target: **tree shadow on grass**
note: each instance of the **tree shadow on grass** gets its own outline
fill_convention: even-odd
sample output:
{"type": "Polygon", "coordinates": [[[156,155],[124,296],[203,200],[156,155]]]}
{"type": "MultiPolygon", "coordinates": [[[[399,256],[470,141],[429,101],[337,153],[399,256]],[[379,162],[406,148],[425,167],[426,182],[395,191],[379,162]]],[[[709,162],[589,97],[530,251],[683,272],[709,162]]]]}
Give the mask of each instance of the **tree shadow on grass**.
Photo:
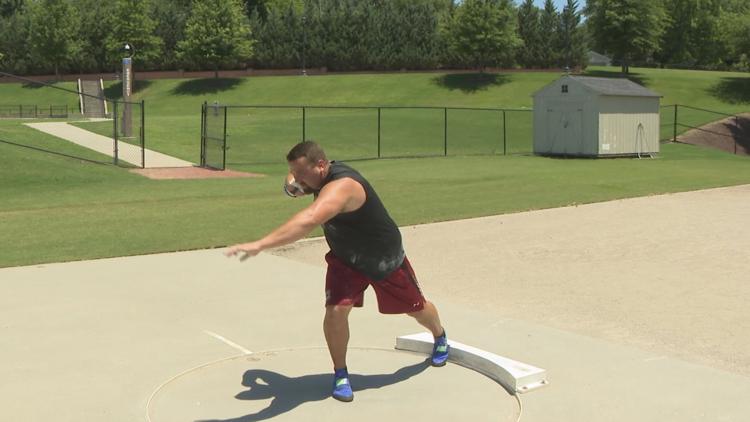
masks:
{"type": "Polygon", "coordinates": [[[3,139],[0,139],[0,143],[17,147],[21,148],[25,148],[31,150],[44,153],[63,157],[90,163],[94,164],[107,165],[111,164],[111,161],[98,161],[67,154],[49,150],[47,149],[26,145],[21,144],[3,139]]]}
{"type": "Polygon", "coordinates": [[[719,82],[708,90],[711,95],[722,101],[732,104],[750,104],[750,77],[723,77],[719,82]]]}
{"type": "Polygon", "coordinates": [[[173,94],[178,95],[189,95],[193,96],[209,94],[213,94],[234,89],[237,86],[243,82],[243,79],[237,78],[205,78],[201,79],[197,79],[187,80],[177,85],[172,91],[173,94]]]}
{"type": "Polygon", "coordinates": [[[492,86],[500,86],[510,82],[510,76],[508,75],[489,73],[464,73],[460,74],[448,74],[433,78],[433,82],[440,87],[452,90],[459,90],[466,93],[473,93],[485,90],[492,86]]]}
{"type": "Polygon", "coordinates": [[[22,83],[22,88],[25,89],[39,89],[48,86],[44,84],[53,84],[56,82],[54,81],[46,81],[48,82],[40,83],[35,83],[27,82],[23,84],[22,83]]]}
{"type": "MultiPolygon", "coordinates": [[[[119,100],[123,98],[123,83],[120,81],[109,86],[105,88],[103,92],[106,99],[119,100]]],[[[149,80],[138,80],[134,80],[134,84],[132,92],[135,93],[146,89],[154,83],[149,80]]]]}
{"type": "Polygon", "coordinates": [[[595,77],[612,78],[626,78],[633,82],[647,87],[650,83],[650,78],[644,76],[643,74],[630,72],[626,75],[619,71],[601,70],[588,70],[582,75],[585,76],[595,77]]]}
{"type": "Polygon", "coordinates": [[[58,80],[42,80],[38,81],[31,81],[25,82],[21,85],[23,89],[37,89],[51,87],[58,87],[66,81],[58,80]]]}

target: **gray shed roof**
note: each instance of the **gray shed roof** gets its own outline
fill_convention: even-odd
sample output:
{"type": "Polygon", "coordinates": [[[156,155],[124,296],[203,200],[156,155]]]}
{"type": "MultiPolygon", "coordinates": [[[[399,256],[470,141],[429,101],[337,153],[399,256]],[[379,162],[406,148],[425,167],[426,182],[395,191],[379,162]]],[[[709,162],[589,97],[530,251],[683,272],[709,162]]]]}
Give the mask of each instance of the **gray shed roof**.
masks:
{"type": "Polygon", "coordinates": [[[596,92],[604,95],[625,96],[650,97],[661,97],[661,95],[625,78],[609,78],[593,77],[569,76],[569,78],[579,82],[590,89],[596,92]]]}

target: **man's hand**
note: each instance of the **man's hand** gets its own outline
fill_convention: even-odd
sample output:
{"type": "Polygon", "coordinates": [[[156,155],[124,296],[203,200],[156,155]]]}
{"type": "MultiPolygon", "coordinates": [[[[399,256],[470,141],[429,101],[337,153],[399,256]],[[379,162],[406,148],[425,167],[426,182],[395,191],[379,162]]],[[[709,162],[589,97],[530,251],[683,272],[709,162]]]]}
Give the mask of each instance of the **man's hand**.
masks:
{"type": "Polygon", "coordinates": [[[253,242],[235,245],[228,248],[224,253],[228,257],[232,257],[240,255],[240,260],[244,261],[249,258],[258,255],[262,251],[262,247],[260,245],[258,241],[253,242]]]}
{"type": "Polygon", "coordinates": [[[306,195],[312,193],[313,191],[312,189],[300,182],[296,181],[291,172],[286,177],[284,185],[284,191],[288,196],[293,197],[298,197],[306,195]]]}

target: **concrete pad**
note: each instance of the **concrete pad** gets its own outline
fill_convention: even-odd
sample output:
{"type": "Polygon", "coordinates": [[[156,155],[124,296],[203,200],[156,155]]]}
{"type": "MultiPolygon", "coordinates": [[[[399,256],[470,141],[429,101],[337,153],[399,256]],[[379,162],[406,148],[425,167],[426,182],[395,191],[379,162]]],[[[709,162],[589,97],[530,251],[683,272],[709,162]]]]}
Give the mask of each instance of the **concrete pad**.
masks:
{"type": "Polygon", "coordinates": [[[713,421],[745,422],[750,411],[750,404],[746,399],[750,394],[750,378],[718,369],[688,362],[670,356],[654,354],[648,351],[524,321],[499,317],[441,298],[433,297],[440,308],[441,317],[449,323],[448,334],[460,335],[463,342],[515,359],[538,364],[548,370],[549,386],[517,397],[523,402],[523,422],[573,422],[605,420],[615,422],[713,421]]]}
{"type": "Polygon", "coordinates": [[[350,359],[360,363],[358,371],[349,374],[355,396],[354,403],[342,404],[330,398],[332,379],[327,348],[322,347],[281,350],[243,355],[213,363],[183,374],[163,386],[149,403],[148,422],[209,421],[256,421],[269,419],[284,421],[417,420],[424,418],[429,420],[516,421],[519,411],[516,401],[504,391],[500,385],[477,373],[455,366],[432,368],[421,356],[384,349],[352,348],[349,354],[350,359]]]}
{"type": "MultiPolygon", "coordinates": [[[[174,407],[190,407],[195,395],[208,394],[215,413],[196,414],[196,418],[231,418],[256,413],[262,404],[234,398],[243,390],[239,380],[250,367],[233,358],[251,351],[261,359],[256,367],[294,378],[310,375],[315,382],[305,385],[326,387],[323,391],[303,392],[301,397],[327,395],[328,389],[321,380],[332,371],[321,328],[324,311],[323,269],[264,254],[244,263],[224,257],[219,250],[199,251],[0,269],[0,347],[3,357],[0,363],[0,405],[4,415],[15,420],[53,420],[62,422],[87,420],[128,421],[145,419],[147,406],[153,395],[154,422],[172,416],[174,407]],[[192,384],[192,376],[178,376],[193,368],[219,361],[224,362],[199,371],[215,380],[192,384]],[[262,350],[305,350],[311,362],[305,364],[295,352],[283,352],[273,359],[262,350]],[[189,384],[173,395],[171,390],[185,382],[189,384]],[[227,394],[211,397],[213,388],[227,394]]],[[[393,351],[394,337],[418,327],[409,317],[378,315],[373,297],[368,296],[366,309],[352,313],[349,367],[362,383],[353,408],[329,398],[302,406],[278,416],[298,420],[316,420],[315,415],[358,414],[363,421],[381,420],[383,415],[373,410],[387,405],[389,412],[416,412],[431,409],[437,421],[443,413],[449,420],[468,403],[451,399],[478,400],[477,412],[491,409],[493,416],[515,420],[517,403],[500,385],[477,373],[458,366],[430,368],[399,383],[392,380],[399,369],[424,362],[421,356],[393,351]],[[436,393],[440,386],[463,392],[441,396],[436,393]]],[[[282,397],[282,402],[300,400],[295,395],[282,397]]]]}
{"type": "MultiPolygon", "coordinates": [[[[108,156],[114,157],[114,139],[104,136],[70,125],[66,122],[43,122],[41,123],[27,123],[26,125],[35,129],[66,140],[108,156]]],[[[192,167],[193,163],[151,150],[145,148],[144,155],[145,168],[186,167],[192,167]]],[[[133,165],[141,167],[141,148],[124,142],[118,142],[118,158],[133,165]]]]}

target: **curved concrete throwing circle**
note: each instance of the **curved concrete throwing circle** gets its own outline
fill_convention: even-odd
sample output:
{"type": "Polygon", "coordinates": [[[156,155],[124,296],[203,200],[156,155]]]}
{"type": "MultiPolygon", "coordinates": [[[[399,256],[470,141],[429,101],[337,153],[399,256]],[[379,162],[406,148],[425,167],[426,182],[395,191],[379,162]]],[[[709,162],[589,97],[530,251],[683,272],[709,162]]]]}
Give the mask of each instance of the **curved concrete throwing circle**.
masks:
{"type": "Polygon", "coordinates": [[[184,372],[170,379],[155,390],[147,404],[146,420],[150,422],[195,421],[249,422],[271,419],[275,421],[299,421],[303,420],[350,421],[354,418],[360,422],[390,420],[429,420],[516,421],[519,412],[516,400],[499,384],[481,374],[453,365],[440,368],[431,368],[421,356],[407,352],[383,349],[350,347],[348,354],[350,379],[355,395],[354,403],[340,403],[330,397],[331,381],[330,359],[326,347],[316,347],[261,352],[231,357],[202,365],[184,372]]]}

